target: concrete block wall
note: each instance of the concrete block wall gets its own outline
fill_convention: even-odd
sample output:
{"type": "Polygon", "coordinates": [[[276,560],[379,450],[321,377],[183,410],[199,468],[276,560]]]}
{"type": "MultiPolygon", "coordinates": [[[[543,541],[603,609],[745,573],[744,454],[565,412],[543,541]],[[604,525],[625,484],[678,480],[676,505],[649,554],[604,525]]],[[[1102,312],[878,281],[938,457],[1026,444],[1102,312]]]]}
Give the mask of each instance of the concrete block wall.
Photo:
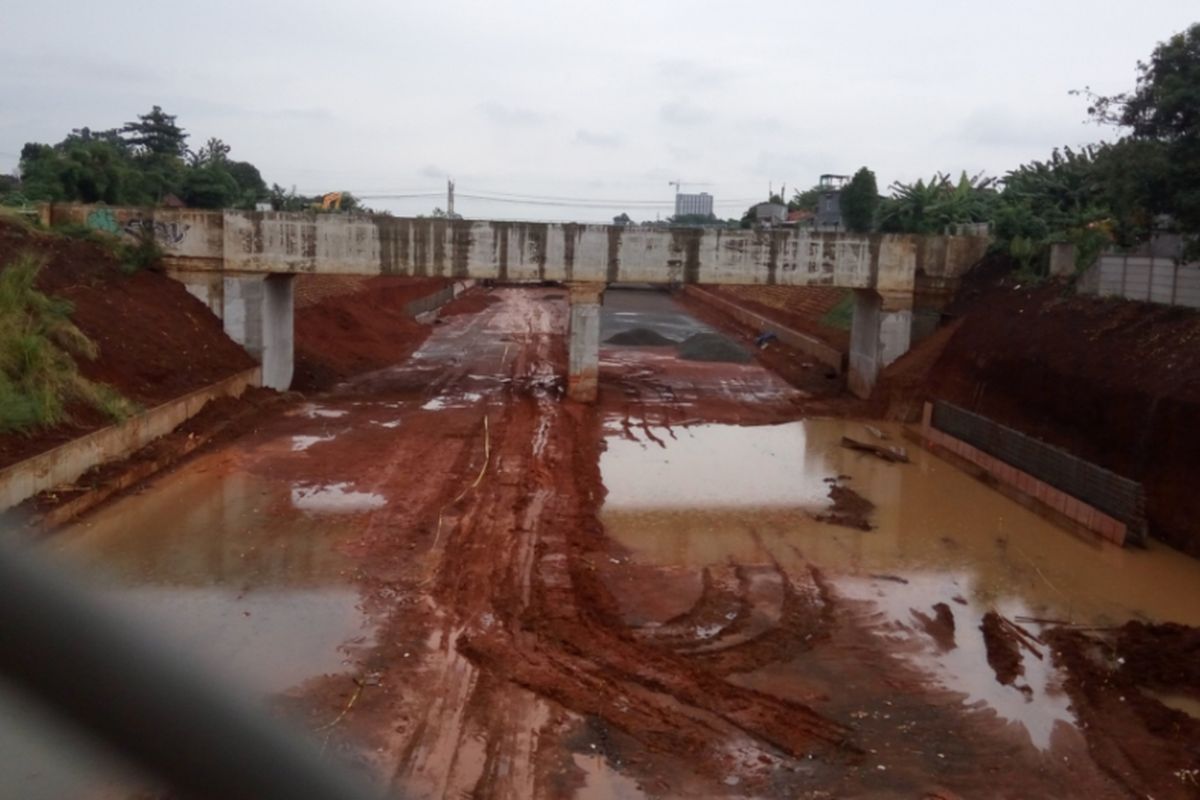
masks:
{"type": "Polygon", "coordinates": [[[927,402],[924,406],[920,437],[934,453],[951,455],[976,468],[1008,490],[1036,503],[1045,508],[1121,547],[1126,543],[1129,528],[1125,523],[1025,472],[965,442],[935,428],[932,423],[933,404],[927,402]]]}
{"type": "Polygon", "coordinates": [[[1196,308],[1200,308],[1200,262],[1180,263],[1173,258],[1144,255],[1103,254],[1082,278],[1076,287],[1079,293],[1108,297],[1113,296],[1133,300],[1196,308]]]}

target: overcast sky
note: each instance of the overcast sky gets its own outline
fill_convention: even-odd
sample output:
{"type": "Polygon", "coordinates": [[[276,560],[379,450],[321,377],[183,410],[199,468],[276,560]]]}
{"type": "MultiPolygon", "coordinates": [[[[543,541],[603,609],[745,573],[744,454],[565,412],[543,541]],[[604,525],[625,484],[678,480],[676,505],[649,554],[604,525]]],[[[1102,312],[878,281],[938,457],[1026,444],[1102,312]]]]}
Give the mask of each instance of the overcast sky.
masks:
{"type": "MultiPolygon", "coordinates": [[[[1092,142],[1111,133],[1083,123],[1086,103],[1067,91],[1088,85],[1107,94],[1133,87],[1136,62],[1162,40],[1200,18],[1197,0],[1042,0],[1038,2],[700,2],[308,2],[102,3],[4,0],[0,21],[0,170],[11,172],[26,141],[57,142],[73,127],[114,128],[158,103],[189,132],[194,146],[215,135],[232,146],[232,157],[256,163],[267,180],[313,193],[342,188],[366,195],[444,192],[446,176],[457,179],[458,211],[468,217],[604,220],[623,210],[638,220],[672,213],[670,179],[716,196],[718,215],[735,216],[772,186],[808,187],[824,172],[849,173],[866,164],[876,171],[881,187],[942,171],[999,174],[1058,145],[1092,142]],[[474,192],[616,201],[601,208],[500,203],[464,197],[474,192]]],[[[426,213],[445,198],[369,199],[368,203],[403,214],[426,213]]]]}

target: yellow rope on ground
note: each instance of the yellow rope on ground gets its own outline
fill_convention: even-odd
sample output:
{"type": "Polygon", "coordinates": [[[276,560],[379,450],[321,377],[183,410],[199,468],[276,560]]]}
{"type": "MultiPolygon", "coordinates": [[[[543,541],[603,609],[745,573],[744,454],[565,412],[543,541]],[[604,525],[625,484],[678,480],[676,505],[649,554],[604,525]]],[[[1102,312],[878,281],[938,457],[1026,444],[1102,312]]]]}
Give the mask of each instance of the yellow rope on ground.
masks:
{"type": "Polygon", "coordinates": [[[334,727],[348,714],[362,692],[364,684],[356,678],[354,681],[356,688],[349,701],[336,718],[330,722],[316,729],[316,732],[325,731],[334,727]]]}
{"type": "Polygon", "coordinates": [[[471,490],[477,487],[482,480],[490,464],[490,437],[489,418],[485,413],[484,420],[484,427],[485,439],[484,443],[485,459],[478,476],[472,484],[466,487],[450,502],[443,506],[439,513],[435,537],[431,549],[435,548],[440,540],[443,517],[445,510],[459,502],[471,490]]]}

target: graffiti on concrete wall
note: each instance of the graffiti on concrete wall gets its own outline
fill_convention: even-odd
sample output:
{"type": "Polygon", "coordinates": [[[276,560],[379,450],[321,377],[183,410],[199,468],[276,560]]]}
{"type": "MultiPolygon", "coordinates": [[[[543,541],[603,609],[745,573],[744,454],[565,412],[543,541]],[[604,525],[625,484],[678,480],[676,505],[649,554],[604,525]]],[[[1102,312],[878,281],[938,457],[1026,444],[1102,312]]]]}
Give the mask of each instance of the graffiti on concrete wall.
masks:
{"type": "Polygon", "coordinates": [[[86,228],[115,235],[123,233],[136,238],[150,236],[163,245],[177,245],[182,242],[190,228],[189,224],[176,221],[157,220],[148,216],[134,216],[121,223],[111,208],[99,207],[91,210],[85,220],[86,228]]]}
{"type": "Polygon", "coordinates": [[[162,221],[147,217],[135,217],[128,220],[124,225],[124,232],[135,237],[152,236],[160,243],[169,245],[181,243],[190,227],[188,224],[174,221],[162,221]]]}
{"type": "Polygon", "coordinates": [[[120,228],[117,220],[111,209],[105,208],[97,208],[90,211],[85,222],[86,226],[90,229],[112,234],[116,235],[120,233],[120,228]]]}

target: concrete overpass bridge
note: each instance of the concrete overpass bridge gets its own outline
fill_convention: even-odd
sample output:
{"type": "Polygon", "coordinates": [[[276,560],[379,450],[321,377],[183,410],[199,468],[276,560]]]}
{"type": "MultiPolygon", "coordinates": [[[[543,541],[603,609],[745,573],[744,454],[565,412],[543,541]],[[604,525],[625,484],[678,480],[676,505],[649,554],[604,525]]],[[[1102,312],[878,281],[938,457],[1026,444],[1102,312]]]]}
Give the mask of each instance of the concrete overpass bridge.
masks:
{"type": "Polygon", "coordinates": [[[292,278],[298,274],[429,276],[522,283],[557,281],[568,286],[570,298],[568,395],[577,400],[594,400],[597,386],[600,306],[605,285],[618,282],[661,284],[836,286],[856,290],[847,379],[850,390],[861,396],[869,395],[880,369],[907,351],[912,340],[914,310],[948,293],[960,275],[981,257],[988,241],[981,237],[820,233],[794,229],[735,230],[401,218],[372,215],[117,208],[58,203],[48,210],[51,222],[71,221],[127,237],[151,232],[165,252],[167,269],[224,320],[226,331],[263,363],[264,384],[281,390],[290,386],[293,365],[292,278]]]}

